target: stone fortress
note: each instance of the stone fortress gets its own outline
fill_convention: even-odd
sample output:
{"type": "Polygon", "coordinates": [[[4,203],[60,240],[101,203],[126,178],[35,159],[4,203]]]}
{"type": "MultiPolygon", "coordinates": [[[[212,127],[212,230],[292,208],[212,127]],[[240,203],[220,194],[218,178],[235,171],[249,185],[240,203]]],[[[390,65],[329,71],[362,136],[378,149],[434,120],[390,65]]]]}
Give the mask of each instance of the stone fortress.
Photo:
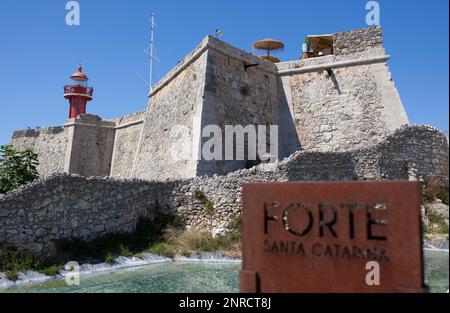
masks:
{"type": "Polygon", "coordinates": [[[410,125],[387,65],[389,58],[383,47],[381,28],[368,28],[331,35],[308,36],[309,42],[319,42],[328,49],[306,53],[298,60],[274,63],[234,47],[210,35],[157,84],[149,96],[149,102],[145,111],[111,120],[103,120],[98,116],[82,114],[69,119],[64,126],[14,132],[11,144],[18,149],[32,148],[39,156],[41,180],[5,195],[0,195],[0,241],[29,248],[37,252],[50,250],[54,239],[73,237],[88,239],[107,232],[132,230],[139,216],[153,216],[158,209],[179,213],[189,226],[201,226],[216,234],[226,231],[228,225],[241,209],[241,184],[251,182],[281,182],[299,180],[436,179],[448,185],[448,141],[444,135],[432,127],[410,125]],[[225,125],[278,125],[278,161],[255,166],[247,161],[203,160],[200,153],[204,142],[209,139],[202,136],[202,128],[212,124],[224,129],[225,125]],[[200,157],[179,161],[171,156],[172,140],[169,132],[178,125],[186,127],[192,154],[200,157]],[[202,190],[214,205],[214,212],[205,212],[203,203],[193,197],[197,190],[202,190]]]}

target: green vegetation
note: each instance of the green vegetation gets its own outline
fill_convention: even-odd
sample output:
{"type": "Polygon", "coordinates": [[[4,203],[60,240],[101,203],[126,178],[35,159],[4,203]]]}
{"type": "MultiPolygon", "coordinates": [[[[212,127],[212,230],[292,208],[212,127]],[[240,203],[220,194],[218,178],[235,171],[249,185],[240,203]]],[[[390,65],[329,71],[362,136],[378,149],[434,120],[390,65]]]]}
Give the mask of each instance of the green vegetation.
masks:
{"type": "Polygon", "coordinates": [[[115,257],[110,253],[108,253],[105,257],[104,262],[111,265],[115,264],[115,257]]]}
{"type": "Polygon", "coordinates": [[[37,272],[38,272],[45,275],[50,276],[54,276],[58,274],[64,267],[63,265],[54,265],[46,268],[38,269],[37,268],[37,272]]]}
{"type": "Polygon", "coordinates": [[[424,204],[428,204],[431,203],[435,201],[435,199],[441,199],[444,204],[449,205],[449,189],[446,187],[437,183],[431,182],[423,187],[423,200],[424,204]]]}
{"type": "Polygon", "coordinates": [[[159,242],[154,244],[147,249],[147,252],[171,258],[175,257],[176,253],[175,247],[165,242],[159,242]]]}
{"type": "Polygon", "coordinates": [[[196,190],[194,193],[194,198],[200,201],[204,204],[204,209],[205,213],[209,214],[213,214],[214,212],[214,202],[210,201],[203,191],[199,190],[196,190]]]}
{"type": "Polygon", "coordinates": [[[206,203],[207,199],[208,200],[204,192],[200,190],[196,190],[194,193],[194,198],[202,202],[202,203],[206,203]]]}
{"type": "Polygon", "coordinates": [[[239,215],[229,224],[230,232],[224,236],[215,238],[208,232],[195,228],[185,230],[185,224],[182,218],[171,215],[157,214],[154,219],[140,218],[133,233],[112,233],[101,236],[91,241],[87,241],[76,238],[55,241],[58,258],[49,260],[40,260],[34,257],[30,252],[0,245],[0,272],[5,272],[8,279],[17,281],[19,272],[31,270],[50,276],[56,275],[63,268],[62,264],[75,260],[79,262],[90,261],[94,258],[109,264],[114,264],[116,257],[120,255],[128,257],[134,256],[140,257],[144,251],[172,258],[178,255],[188,256],[193,255],[198,255],[202,252],[211,252],[220,251],[225,255],[232,257],[240,257],[241,223],[239,215]]]}
{"type": "Polygon", "coordinates": [[[10,145],[5,145],[0,147],[0,193],[6,193],[39,178],[37,170],[38,163],[36,154],[31,150],[17,151],[10,145]]]}
{"type": "Polygon", "coordinates": [[[164,240],[166,244],[170,245],[172,250],[177,254],[185,256],[192,255],[201,252],[214,252],[219,251],[231,257],[240,257],[241,225],[241,218],[240,215],[233,219],[229,226],[230,232],[223,236],[213,238],[210,233],[196,228],[191,228],[188,230],[179,229],[171,227],[165,230],[164,240]]]}
{"type": "Polygon", "coordinates": [[[424,233],[428,235],[440,235],[447,234],[447,236],[449,232],[449,228],[446,222],[446,219],[435,211],[434,210],[430,210],[427,214],[428,221],[427,225],[423,225],[424,229],[424,233]]]}
{"type": "Polygon", "coordinates": [[[157,214],[154,219],[150,219],[141,217],[138,221],[135,231],[131,233],[111,233],[100,236],[93,240],[89,241],[82,240],[77,238],[60,240],[56,241],[56,245],[59,256],[65,261],[70,260],[81,260],[94,257],[111,263],[115,256],[121,255],[128,257],[132,256],[145,250],[150,246],[161,241],[163,237],[163,230],[173,223],[180,223],[180,219],[176,219],[171,215],[157,214]]]}
{"type": "Polygon", "coordinates": [[[212,201],[208,200],[205,205],[204,210],[207,214],[213,214],[214,212],[214,203],[212,201]]]}
{"type": "Polygon", "coordinates": [[[18,279],[18,272],[24,272],[28,270],[32,270],[49,276],[57,274],[64,266],[56,264],[50,265],[50,263],[36,258],[29,251],[23,250],[13,247],[8,247],[1,243],[0,244],[0,272],[5,272],[7,279],[14,281],[18,279]]]}

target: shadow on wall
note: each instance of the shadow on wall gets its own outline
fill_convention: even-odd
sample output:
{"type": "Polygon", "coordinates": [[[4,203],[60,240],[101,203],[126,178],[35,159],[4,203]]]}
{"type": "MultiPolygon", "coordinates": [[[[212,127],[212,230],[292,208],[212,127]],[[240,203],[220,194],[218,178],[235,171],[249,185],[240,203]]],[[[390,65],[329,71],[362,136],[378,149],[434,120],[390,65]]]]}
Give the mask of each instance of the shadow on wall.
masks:
{"type": "Polygon", "coordinates": [[[342,95],[342,93],[338,82],[334,72],[331,68],[328,72],[328,75],[332,81],[335,88],[338,94],[338,95],[342,95]]]}
{"type": "Polygon", "coordinates": [[[285,158],[302,149],[294,122],[294,118],[289,107],[288,100],[282,81],[281,77],[277,75],[277,85],[279,102],[278,109],[278,116],[276,119],[275,124],[278,124],[279,128],[278,143],[279,141],[279,159],[285,158]]]}

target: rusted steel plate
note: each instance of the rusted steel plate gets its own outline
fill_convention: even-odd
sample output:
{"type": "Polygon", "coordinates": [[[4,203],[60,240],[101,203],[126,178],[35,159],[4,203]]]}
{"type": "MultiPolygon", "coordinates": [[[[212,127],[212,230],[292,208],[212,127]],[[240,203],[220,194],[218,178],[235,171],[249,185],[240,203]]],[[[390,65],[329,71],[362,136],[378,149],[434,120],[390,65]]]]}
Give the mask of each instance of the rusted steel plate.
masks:
{"type": "Polygon", "coordinates": [[[420,184],[415,182],[391,181],[387,182],[308,182],[273,184],[248,184],[243,186],[243,269],[241,273],[241,292],[426,292],[424,282],[420,206],[420,184]],[[375,265],[379,264],[379,272],[375,265]]]}

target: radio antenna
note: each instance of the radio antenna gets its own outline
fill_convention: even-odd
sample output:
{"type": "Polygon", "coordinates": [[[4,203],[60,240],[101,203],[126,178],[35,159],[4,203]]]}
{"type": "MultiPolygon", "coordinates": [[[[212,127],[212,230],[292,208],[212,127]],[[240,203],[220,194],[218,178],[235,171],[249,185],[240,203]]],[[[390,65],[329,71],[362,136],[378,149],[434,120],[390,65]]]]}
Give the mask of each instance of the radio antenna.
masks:
{"type": "Polygon", "coordinates": [[[150,47],[150,51],[149,55],[150,59],[149,80],[149,94],[153,91],[152,78],[153,71],[154,47],[154,32],[155,26],[154,17],[154,13],[151,13],[151,30],[150,47]]]}

